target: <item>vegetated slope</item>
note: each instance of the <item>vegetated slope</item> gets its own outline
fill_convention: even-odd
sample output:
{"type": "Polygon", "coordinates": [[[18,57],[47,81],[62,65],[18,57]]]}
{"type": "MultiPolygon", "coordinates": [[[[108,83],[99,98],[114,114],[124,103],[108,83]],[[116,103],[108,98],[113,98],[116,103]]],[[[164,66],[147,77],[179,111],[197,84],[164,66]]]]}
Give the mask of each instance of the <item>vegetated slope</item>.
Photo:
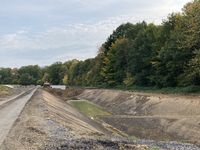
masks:
{"type": "Polygon", "coordinates": [[[106,122],[126,132],[130,135],[135,135],[142,138],[145,138],[161,140],[178,140],[196,143],[200,144],[200,102],[199,95],[193,96],[173,95],[153,94],[139,93],[119,91],[112,90],[90,89],[86,89],[83,93],[78,96],[81,99],[86,99],[91,101],[103,107],[112,112],[116,116],[107,117],[103,118],[106,122]]]}
{"type": "Polygon", "coordinates": [[[93,118],[97,116],[104,116],[111,115],[111,114],[100,107],[96,105],[95,104],[85,100],[70,100],[72,101],[68,101],[72,106],[76,108],[81,112],[87,116],[93,118]]]}

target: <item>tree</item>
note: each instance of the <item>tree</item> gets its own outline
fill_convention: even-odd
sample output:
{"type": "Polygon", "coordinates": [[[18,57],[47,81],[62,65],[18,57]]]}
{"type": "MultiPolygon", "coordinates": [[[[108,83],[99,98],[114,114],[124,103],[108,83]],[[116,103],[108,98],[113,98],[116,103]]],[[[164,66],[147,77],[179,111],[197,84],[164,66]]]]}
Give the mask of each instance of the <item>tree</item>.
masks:
{"type": "Polygon", "coordinates": [[[0,68],[0,84],[7,84],[12,83],[12,72],[10,71],[13,71],[9,68],[0,68]]]}
{"type": "Polygon", "coordinates": [[[180,77],[180,85],[186,86],[191,85],[198,85],[199,87],[200,83],[200,50],[197,50],[194,52],[195,56],[193,59],[191,59],[186,70],[185,69],[185,73],[181,76],[180,77]]]}
{"type": "Polygon", "coordinates": [[[69,84],[69,80],[68,75],[65,75],[63,79],[63,83],[64,85],[68,85],[69,84]]]}
{"type": "Polygon", "coordinates": [[[49,74],[45,72],[42,78],[42,82],[45,83],[45,82],[49,82],[50,78],[49,80],[49,74]]]}
{"type": "Polygon", "coordinates": [[[128,87],[129,87],[133,85],[135,81],[134,77],[129,73],[127,71],[126,76],[126,77],[123,82],[127,88],[128,87]]]}
{"type": "Polygon", "coordinates": [[[162,42],[161,46],[159,52],[158,50],[157,58],[153,65],[154,67],[155,73],[152,78],[152,81],[159,87],[173,87],[178,85],[178,79],[180,75],[184,72],[184,67],[188,62],[190,58],[190,54],[188,52],[190,51],[188,51],[181,46],[182,45],[181,40],[182,42],[184,37],[183,34],[183,18],[182,14],[178,13],[176,14],[171,14],[168,18],[168,20],[164,22],[161,31],[160,38],[162,42]]]}
{"type": "Polygon", "coordinates": [[[200,35],[199,37],[200,29],[200,1],[198,0],[194,0],[191,2],[187,3],[183,9],[183,18],[184,28],[183,33],[184,35],[182,47],[191,51],[193,51],[197,49],[200,49],[200,44],[199,46],[200,40],[200,35]]]}
{"type": "Polygon", "coordinates": [[[129,50],[129,46],[130,44],[128,40],[123,38],[124,39],[119,39],[115,41],[110,48],[110,50],[107,55],[104,59],[103,61],[104,67],[102,67],[101,74],[104,80],[107,84],[111,86],[114,85],[119,84],[123,84],[123,79],[124,79],[126,75],[127,61],[127,51],[129,50]]]}
{"type": "Polygon", "coordinates": [[[18,71],[19,77],[19,83],[22,84],[29,85],[27,84],[32,84],[37,85],[38,81],[39,80],[40,80],[42,76],[41,72],[41,68],[39,66],[35,65],[35,66],[30,65],[28,66],[21,67],[18,71]],[[27,80],[29,81],[24,81],[27,80]],[[23,79],[24,78],[26,79],[23,79]]]}
{"type": "Polygon", "coordinates": [[[33,84],[34,81],[32,80],[34,80],[32,76],[29,75],[31,74],[25,73],[24,73],[20,75],[19,83],[22,85],[29,85],[33,84]]]}
{"type": "Polygon", "coordinates": [[[128,52],[128,65],[127,72],[131,73],[131,75],[135,77],[135,84],[141,86],[148,86],[152,85],[151,83],[150,76],[152,75],[153,71],[152,62],[155,58],[157,53],[156,54],[157,46],[156,44],[157,40],[157,28],[156,26],[151,24],[149,25],[148,25],[143,22],[143,23],[137,25],[140,30],[139,32],[138,30],[136,35],[135,33],[135,38],[131,40],[131,47],[129,51],[128,52]]]}
{"type": "Polygon", "coordinates": [[[65,69],[62,64],[61,62],[57,62],[47,67],[47,71],[45,72],[48,74],[49,82],[52,84],[58,85],[63,83],[63,80],[62,82],[65,73],[65,69]]]}

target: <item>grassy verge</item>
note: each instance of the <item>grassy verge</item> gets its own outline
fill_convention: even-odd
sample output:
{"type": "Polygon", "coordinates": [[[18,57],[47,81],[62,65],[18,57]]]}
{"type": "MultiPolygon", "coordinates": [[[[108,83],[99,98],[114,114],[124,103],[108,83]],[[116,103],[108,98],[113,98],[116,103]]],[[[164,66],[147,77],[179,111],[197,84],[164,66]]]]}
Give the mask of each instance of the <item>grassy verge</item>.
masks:
{"type": "Polygon", "coordinates": [[[154,93],[172,94],[200,94],[200,86],[195,86],[179,87],[168,87],[164,88],[152,87],[147,87],[133,86],[129,87],[121,86],[120,85],[118,86],[109,87],[105,86],[87,87],[88,86],[71,86],[75,88],[90,89],[110,89],[114,90],[133,91],[139,92],[154,93]]]}
{"type": "Polygon", "coordinates": [[[196,86],[180,87],[171,87],[165,88],[149,87],[138,87],[134,86],[136,87],[122,88],[124,87],[119,88],[121,87],[117,87],[117,89],[127,90],[136,91],[148,92],[155,93],[159,93],[174,94],[190,94],[188,93],[192,94],[193,93],[200,94],[200,87],[196,86]]]}
{"type": "Polygon", "coordinates": [[[75,100],[73,101],[74,100],[70,101],[70,104],[81,112],[88,116],[89,117],[95,117],[93,118],[100,116],[104,116],[111,115],[111,114],[102,108],[88,101],[84,100],[75,100]]]}
{"type": "Polygon", "coordinates": [[[0,85],[0,96],[4,95],[2,96],[7,95],[10,93],[10,88],[2,85],[0,85]]]}
{"type": "MultiPolygon", "coordinates": [[[[100,86],[96,87],[93,88],[106,89],[118,90],[129,91],[143,92],[150,93],[155,93],[172,94],[200,94],[200,86],[195,86],[179,87],[168,87],[164,88],[152,87],[148,87],[134,86],[128,87],[122,86],[118,85],[120,86],[108,87],[104,87],[100,86]]],[[[82,87],[85,88],[89,88],[87,87],[82,87]]]]}

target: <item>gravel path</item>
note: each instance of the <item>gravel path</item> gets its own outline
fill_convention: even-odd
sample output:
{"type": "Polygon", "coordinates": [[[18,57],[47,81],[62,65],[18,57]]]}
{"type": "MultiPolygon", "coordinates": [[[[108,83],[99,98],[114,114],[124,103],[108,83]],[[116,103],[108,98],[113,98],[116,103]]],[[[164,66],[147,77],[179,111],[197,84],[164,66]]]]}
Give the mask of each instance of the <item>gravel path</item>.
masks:
{"type": "Polygon", "coordinates": [[[0,108],[0,145],[1,145],[12,126],[20,114],[23,109],[25,105],[32,96],[34,93],[36,89],[35,89],[30,92],[22,97],[17,98],[11,102],[7,105],[4,105],[4,106],[0,108]]]}

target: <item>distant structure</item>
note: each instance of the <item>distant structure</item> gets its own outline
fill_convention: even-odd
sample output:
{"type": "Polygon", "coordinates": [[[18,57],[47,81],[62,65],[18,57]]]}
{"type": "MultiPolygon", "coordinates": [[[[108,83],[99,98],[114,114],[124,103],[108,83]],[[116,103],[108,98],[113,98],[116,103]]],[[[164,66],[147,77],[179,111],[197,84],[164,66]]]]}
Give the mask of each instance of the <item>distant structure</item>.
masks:
{"type": "Polygon", "coordinates": [[[50,86],[52,85],[48,82],[45,82],[43,85],[43,87],[48,88],[52,87],[50,86]]]}

